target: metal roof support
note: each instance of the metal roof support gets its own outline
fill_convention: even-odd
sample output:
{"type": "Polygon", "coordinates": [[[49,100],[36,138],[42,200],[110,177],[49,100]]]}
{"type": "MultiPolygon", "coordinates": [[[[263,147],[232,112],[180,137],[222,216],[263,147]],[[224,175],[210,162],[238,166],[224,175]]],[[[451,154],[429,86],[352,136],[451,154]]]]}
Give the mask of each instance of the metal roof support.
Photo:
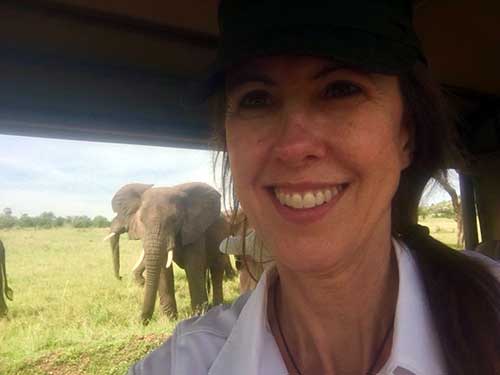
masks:
{"type": "Polygon", "coordinates": [[[461,203],[464,229],[465,249],[470,250],[474,250],[478,244],[478,237],[476,213],[476,208],[473,183],[471,177],[460,173],[459,175],[460,187],[461,203]]]}

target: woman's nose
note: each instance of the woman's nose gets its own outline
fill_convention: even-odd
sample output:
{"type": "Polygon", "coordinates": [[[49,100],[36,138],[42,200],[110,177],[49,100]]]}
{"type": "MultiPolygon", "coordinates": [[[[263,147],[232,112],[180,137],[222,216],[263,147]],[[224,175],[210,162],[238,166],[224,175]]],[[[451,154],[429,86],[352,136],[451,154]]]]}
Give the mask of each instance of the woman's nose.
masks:
{"type": "Polygon", "coordinates": [[[293,167],[299,167],[320,159],[325,156],[327,148],[319,128],[315,122],[313,116],[310,116],[306,110],[295,110],[282,113],[281,126],[274,147],[274,153],[276,158],[281,162],[293,167]]]}

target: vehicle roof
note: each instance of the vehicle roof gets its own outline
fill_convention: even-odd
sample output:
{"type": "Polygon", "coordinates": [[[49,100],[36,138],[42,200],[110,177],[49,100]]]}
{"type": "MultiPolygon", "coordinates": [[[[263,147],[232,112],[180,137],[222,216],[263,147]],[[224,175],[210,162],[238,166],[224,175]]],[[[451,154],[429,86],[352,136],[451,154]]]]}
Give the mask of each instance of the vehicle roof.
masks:
{"type": "MultiPolygon", "coordinates": [[[[1,26],[0,43],[4,52],[0,57],[0,133],[18,134],[192,147],[206,147],[210,134],[206,107],[188,108],[181,102],[186,89],[213,60],[217,44],[216,0],[142,0],[57,0],[4,0],[0,5],[1,26]]],[[[496,110],[500,93],[500,26],[500,0],[422,0],[416,2],[415,25],[435,76],[453,94],[455,103],[466,118],[483,109],[485,102],[496,110]]]]}

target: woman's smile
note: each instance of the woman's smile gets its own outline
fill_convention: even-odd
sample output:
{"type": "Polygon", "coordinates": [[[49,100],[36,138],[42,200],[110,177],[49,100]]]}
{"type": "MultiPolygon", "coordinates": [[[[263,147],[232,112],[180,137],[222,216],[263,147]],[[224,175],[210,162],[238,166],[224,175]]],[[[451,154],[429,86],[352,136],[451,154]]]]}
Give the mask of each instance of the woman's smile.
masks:
{"type": "Polygon", "coordinates": [[[328,183],[302,183],[300,184],[281,184],[275,185],[266,189],[277,211],[285,220],[296,223],[305,224],[311,223],[321,219],[326,215],[328,211],[334,208],[348,186],[347,183],[340,184],[328,183]]]}

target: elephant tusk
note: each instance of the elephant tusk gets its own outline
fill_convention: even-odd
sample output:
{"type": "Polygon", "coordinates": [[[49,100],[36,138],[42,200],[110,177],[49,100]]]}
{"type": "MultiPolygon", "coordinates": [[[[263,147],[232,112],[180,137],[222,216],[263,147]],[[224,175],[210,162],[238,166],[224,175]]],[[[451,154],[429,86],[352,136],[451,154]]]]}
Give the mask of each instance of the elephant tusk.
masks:
{"type": "Polygon", "coordinates": [[[103,238],[103,242],[111,238],[117,234],[115,232],[111,232],[111,233],[107,235],[107,236],[103,238]]]}
{"type": "Polygon", "coordinates": [[[167,255],[167,259],[166,266],[164,266],[168,269],[172,264],[173,256],[173,249],[171,249],[173,248],[169,249],[167,255]]]}
{"type": "Polygon", "coordinates": [[[143,249],[141,253],[141,255],[135,265],[134,265],[132,270],[135,271],[139,266],[140,268],[140,266],[144,259],[145,254],[144,249],[143,249]]]}

